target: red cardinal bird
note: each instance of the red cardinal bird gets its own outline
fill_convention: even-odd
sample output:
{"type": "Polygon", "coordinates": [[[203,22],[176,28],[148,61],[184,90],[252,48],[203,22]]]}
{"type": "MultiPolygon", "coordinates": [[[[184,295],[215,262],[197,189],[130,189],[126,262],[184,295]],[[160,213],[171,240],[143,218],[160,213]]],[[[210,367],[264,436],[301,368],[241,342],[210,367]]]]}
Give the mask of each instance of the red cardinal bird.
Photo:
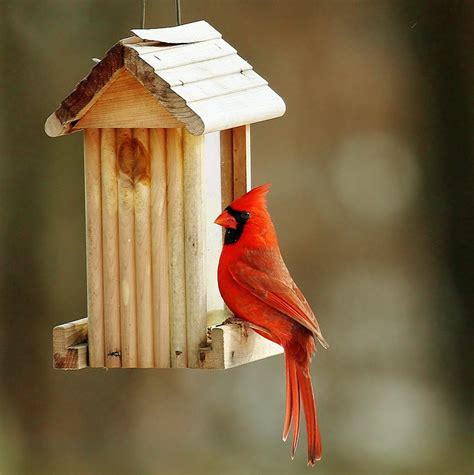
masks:
{"type": "Polygon", "coordinates": [[[299,436],[300,414],[300,399],[303,403],[306,420],[308,444],[308,464],[312,465],[321,458],[322,449],[310,373],[310,362],[316,347],[316,339],[324,348],[328,346],[321,333],[319,325],[314,314],[302,293],[292,279],[280,253],[276,233],[266,205],[266,198],[270,185],[266,184],[253,189],[230,204],[214,222],[225,228],[225,238],[218,269],[218,281],[220,292],[226,304],[236,317],[246,322],[264,337],[284,347],[286,367],[286,411],[283,430],[283,441],[287,440],[292,419],[293,421],[292,459],[294,456],[299,436]]]}

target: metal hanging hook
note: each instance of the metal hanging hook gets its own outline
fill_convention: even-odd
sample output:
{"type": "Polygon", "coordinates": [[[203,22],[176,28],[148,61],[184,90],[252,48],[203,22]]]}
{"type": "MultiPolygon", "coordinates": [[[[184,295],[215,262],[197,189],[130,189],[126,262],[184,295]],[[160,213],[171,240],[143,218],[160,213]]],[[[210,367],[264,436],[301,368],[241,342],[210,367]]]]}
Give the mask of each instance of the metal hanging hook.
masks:
{"type": "Polygon", "coordinates": [[[142,6],[141,23],[141,28],[144,29],[145,29],[145,25],[146,9],[146,0],[142,0],[142,6]]]}
{"type": "Polygon", "coordinates": [[[176,19],[177,25],[181,25],[181,5],[180,0],[175,0],[176,8],[176,19]]]}

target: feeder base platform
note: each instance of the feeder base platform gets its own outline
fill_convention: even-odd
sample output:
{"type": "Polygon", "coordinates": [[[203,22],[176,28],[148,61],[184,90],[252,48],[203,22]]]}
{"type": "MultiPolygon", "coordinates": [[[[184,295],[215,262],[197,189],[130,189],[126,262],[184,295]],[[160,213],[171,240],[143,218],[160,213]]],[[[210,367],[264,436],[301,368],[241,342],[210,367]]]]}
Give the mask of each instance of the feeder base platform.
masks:
{"type": "MultiPolygon", "coordinates": [[[[199,369],[227,369],[283,353],[282,347],[264,338],[249,328],[244,331],[239,324],[230,323],[228,324],[211,324],[208,329],[208,342],[207,346],[199,350],[199,369]]],[[[76,370],[88,367],[88,318],[78,320],[54,327],[53,332],[53,365],[54,369],[71,370],[76,370]]]]}

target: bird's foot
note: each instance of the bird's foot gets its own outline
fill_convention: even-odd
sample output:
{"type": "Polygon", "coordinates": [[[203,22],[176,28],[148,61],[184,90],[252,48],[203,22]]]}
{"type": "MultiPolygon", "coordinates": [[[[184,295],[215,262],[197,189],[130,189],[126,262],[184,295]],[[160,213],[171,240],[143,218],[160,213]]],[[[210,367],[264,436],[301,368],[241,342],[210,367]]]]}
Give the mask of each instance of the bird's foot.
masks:
{"type": "Polygon", "coordinates": [[[228,318],[222,323],[222,325],[229,324],[234,324],[239,326],[241,330],[241,336],[245,338],[248,338],[248,329],[252,326],[247,322],[237,317],[233,316],[232,316],[228,318]]]}

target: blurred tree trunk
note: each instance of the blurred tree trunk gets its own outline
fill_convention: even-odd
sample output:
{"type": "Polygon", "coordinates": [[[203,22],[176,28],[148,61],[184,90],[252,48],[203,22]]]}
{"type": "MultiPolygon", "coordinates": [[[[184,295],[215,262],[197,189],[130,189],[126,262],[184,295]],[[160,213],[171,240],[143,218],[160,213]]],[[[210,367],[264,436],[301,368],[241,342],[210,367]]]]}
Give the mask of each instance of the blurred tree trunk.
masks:
{"type": "Polygon", "coordinates": [[[474,304],[474,247],[472,241],[472,233],[474,218],[474,146],[473,138],[474,122],[472,112],[474,92],[474,63],[471,44],[474,33],[474,9],[472,1],[463,0],[448,1],[424,1],[415,6],[410,0],[401,6],[407,20],[411,22],[413,30],[413,43],[419,60],[423,66],[424,80],[435,96],[425,98],[431,111],[431,120],[426,130],[426,142],[432,146],[425,151],[424,160],[436,160],[436,176],[432,177],[426,203],[436,222],[442,223],[440,249],[434,249],[437,259],[440,255],[448,261],[439,263],[447,272],[441,285],[446,295],[441,295],[439,300],[445,304],[439,324],[448,344],[440,348],[440,358],[448,361],[443,375],[459,387],[456,392],[465,411],[472,411],[472,403],[470,391],[472,379],[472,323],[474,304]],[[454,286],[454,295],[449,295],[448,285],[454,286]]]}
{"type": "Polygon", "coordinates": [[[4,94],[2,111],[5,122],[5,136],[1,141],[2,145],[1,184],[1,281],[0,285],[2,313],[0,334],[4,336],[1,346],[3,361],[0,367],[2,397],[10,409],[10,417],[15,420],[21,441],[11,440],[12,445],[16,443],[30,456],[22,458],[26,466],[21,467],[22,472],[34,472],[32,463],[43,449],[41,436],[47,413],[43,410],[42,401],[47,400],[49,388],[46,375],[47,367],[37,366],[39,361],[45,360],[45,355],[41,353],[40,336],[45,330],[45,322],[41,317],[44,313],[44,291],[38,268],[41,258],[38,254],[38,244],[43,228],[43,213],[41,209],[40,178],[45,167],[45,161],[32,159],[32,156],[42,157],[40,144],[36,143],[32,130],[21,126],[24,122],[21,117],[26,113],[31,113],[35,106],[28,101],[29,95],[24,92],[33,86],[28,82],[24,61],[29,55],[20,48],[16,38],[20,32],[12,30],[11,8],[2,2],[4,25],[1,29],[3,36],[2,45],[6,45],[1,63],[6,70],[1,75],[1,89],[4,94]],[[29,371],[32,366],[39,367],[38,371],[29,371]]]}

